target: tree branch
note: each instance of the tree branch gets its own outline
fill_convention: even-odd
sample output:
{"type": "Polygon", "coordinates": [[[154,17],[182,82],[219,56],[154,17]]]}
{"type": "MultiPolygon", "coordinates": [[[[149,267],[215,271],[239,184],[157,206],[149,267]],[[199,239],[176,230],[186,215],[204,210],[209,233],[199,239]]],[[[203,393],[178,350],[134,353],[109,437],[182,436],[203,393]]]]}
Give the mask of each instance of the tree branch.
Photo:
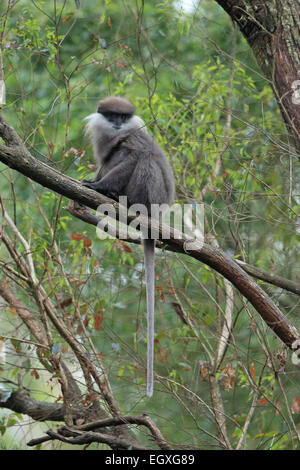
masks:
{"type": "MultiPolygon", "coordinates": [[[[198,248],[187,253],[186,244],[190,239],[175,229],[170,229],[170,237],[167,242],[162,242],[162,246],[169,246],[176,251],[190,256],[206,264],[224,276],[247,298],[263,319],[282,341],[290,348],[295,341],[300,338],[300,334],[268,296],[243,270],[239,265],[225,254],[222,250],[213,248],[207,244],[199,243],[198,248]]],[[[111,203],[116,210],[116,214],[127,220],[133,220],[128,215],[126,209],[115,202],[92,190],[84,187],[77,181],[63,175],[49,166],[33,157],[28,151],[23,144],[15,146],[0,145],[0,161],[46,187],[56,192],[87,206],[92,209],[96,209],[101,203],[111,203]]],[[[15,132],[0,117],[0,134],[7,144],[13,139],[15,132]],[[3,125],[6,131],[2,133],[3,125]]],[[[141,228],[146,230],[150,224],[159,231],[161,237],[163,225],[159,225],[157,222],[140,216],[141,228]]]]}
{"type": "Polygon", "coordinates": [[[280,288],[284,289],[295,294],[300,295],[300,284],[294,281],[290,280],[278,275],[270,273],[269,272],[255,266],[249,264],[237,259],[236,262],[240,265],[243,270],[252,276],[256,278],[280,288]]]}
{"type": "MultiPolygon", "coordinates": [[[[120,418],[111,418],[95,421],[82,425],[74,427],[62,426],[58,428],[57,433],[50,431],[47,432],[48,436],[44,436],[32,440],[27,443],[28,446],[33,446],[50,440],[59,439],[68,442],[63,439],[73,436],[77,436],[81,443],[94,442],[98,442],[109,443],[103,440],[103,434],[98,433],[99,429],[131,424],[146,426],[150,431],[155,441],[162,450],[172,450],[172,448],[165,439],[159,429],[149,416],[144,415],[142,416],[127,416],[120,418]]],[[[124,448],[131,447],[133,444],[123,440],[124,448]]],[[[77,441],[70,440],[69,443],[75,444],[79,442],[77,441]]],[[[135,444],[135,449],[145,448],[135,444]]]]}
{"type": "Polygon", "coordinates": [[[145,445],[140,445],[136,443],[105,434],[100,433],[96,432],[77,432],[75,437],[66,437],[58,433],[49,430],[47,433],[51,438],[57,439],[65,443],[68,443],[74,445],[85,445],[97,442],[106,444],[116,449],[125,450],[145,450],[145,445]]]}
{"type": "Polygon", "coordinates": [[[259,65],[272,87],[288,131],[293,138],[296,149],[300,152],[300,108],[298,100],[293,99],[294,91],[293,85],[299,78],[299,69],[300,61],[299,54],[300,40],[300,3],[293,0],[266,0],[262,2],[255,2],[251,0],[215,0],[219,5],[228,13],[233,21],[237,24],[252,50],[259,65]]]}
{"type": "Polygon", "coordinates": [[[93,430],[109,426],[118,426],[124,424],[134,424],[146,426],[150,430],[153,437],[158,444],[161,449],[169,450],[173,448],[167,443],[161,432],[154,422],[147,414],[140,416],[126,416],[120,419],[118,418],[111,418],[103,420],[99,420],[79,426],[76,429],[83,431],[93,430]]]}
{"type": "MultiPolygon", "coordinates": [[[[0,394],[0,408],[5,408],[18,413],[25,414],[29,416],[33,419],[37,421],[44,421],[48,420],[55,421],[64,421],[64,408],[62,404],[48,402],[44,402],[36,400],[32,398],[23,391],[16,391],[18,392],[13,392],[7,400],[1,400],[1,391],[0,394]]],[[[74,411],[74,415],[78,418],[84,418],[84,412],[83,408],[74,411]]]]}

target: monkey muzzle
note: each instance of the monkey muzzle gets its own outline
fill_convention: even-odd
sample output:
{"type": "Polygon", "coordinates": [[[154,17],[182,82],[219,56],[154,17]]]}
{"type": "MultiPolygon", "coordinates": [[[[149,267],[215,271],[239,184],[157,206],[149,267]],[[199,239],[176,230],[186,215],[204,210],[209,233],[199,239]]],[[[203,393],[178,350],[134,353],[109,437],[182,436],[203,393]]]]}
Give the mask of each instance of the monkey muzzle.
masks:
{"type": "Polygon", "coordinates": [[[116,116],[114,116],[113,123],[113,128],[117,130],[119,130],[121,128],[122,122],[123,124],[122,117],[118,115],[116,116]]]}

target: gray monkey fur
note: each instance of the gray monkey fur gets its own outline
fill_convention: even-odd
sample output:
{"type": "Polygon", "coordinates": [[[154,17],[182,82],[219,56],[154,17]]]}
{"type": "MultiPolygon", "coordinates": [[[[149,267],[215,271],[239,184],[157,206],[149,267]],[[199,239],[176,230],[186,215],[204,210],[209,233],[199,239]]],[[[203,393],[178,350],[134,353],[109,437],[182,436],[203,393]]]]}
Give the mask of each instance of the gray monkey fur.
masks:
{"type": "MultiPolygon", "coordinates": [[[[98,167],[92,182],[83,182],[84,185],[116,200],[120,196],[127,196],[129,206],[136,204],[141,204],[145,205],[150,216],[151,204],[165,204],[170,205],[174,202],[175,193],[174,178],[166,156],[147,131],[144,122],[134,114],[134,106],[128,101],[119,97],[111,96],[98,103],[97,112],[87,117],[86,131],[90,135],[94,150],[94,157],[98,167]]],[[[146,282],[147,310],[147,396],[153,396],[153,365],[154,343],[154,292],[155,287],[154,268],[154,239],[143,239],[146,282]]]]}

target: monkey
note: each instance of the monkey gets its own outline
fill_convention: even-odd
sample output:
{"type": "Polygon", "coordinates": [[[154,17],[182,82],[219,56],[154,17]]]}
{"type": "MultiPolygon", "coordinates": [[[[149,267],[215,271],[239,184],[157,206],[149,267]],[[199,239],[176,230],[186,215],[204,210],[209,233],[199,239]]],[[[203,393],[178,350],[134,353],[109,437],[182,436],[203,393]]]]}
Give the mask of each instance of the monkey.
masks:
{"type": "MultiPolygon", "coordinates": [[[[149,216],[152,204],[171,206],[174,200],[175,190],[173,173],[165,155],[147,130],[144,121],[136,115],[134,105],[126,99],[116,96],[111,96],[99,101],[96,112],[87,117],[86,131],[90,136],[93,146],[94,158],[97,164],[97,168],[92,181],[82,181],[83,185],[115,200],[120,196],[126,196],[129,206],[136,204],[143,204],[147,209],[149,216]]],[[[154,344],[154,296],[155,288],[154,265],[155,240],[145,237],[143,240],[146,287],[147,321],[147,396],[151,397],[153,393],[153,366],[154,344]]]]}

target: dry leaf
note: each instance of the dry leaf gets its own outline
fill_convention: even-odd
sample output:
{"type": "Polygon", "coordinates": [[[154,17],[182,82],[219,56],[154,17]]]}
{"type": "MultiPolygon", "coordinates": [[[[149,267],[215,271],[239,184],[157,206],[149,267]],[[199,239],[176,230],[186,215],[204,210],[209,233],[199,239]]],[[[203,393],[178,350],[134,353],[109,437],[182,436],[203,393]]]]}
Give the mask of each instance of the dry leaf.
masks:
{"type": "Polygon", "coordinates": [[[10,312],[14,315],[16,315],[17,311],[16,312],[16,307],[12,306],[9,306],[9,308],[10,312]]]}
{"type": "Polygon", "coordinates": [[[72,298],[70,297],[66,299],[65,299],[61,302],[56,305],[56,308],[65,308],[71,305],[72,303],[72,298]]]}
{"type": "Polygon", "coordinates": [[[92,244],[91,238],[90,240],[88,237],[85,237],[84,242],[84,248],[87,248],[91,246],[92,244]]]}
{"type": "Polygon", "coordinates": [[[116,243],[117,247],[123,251],[127,253],[131,253],[132,251],[131,249],[127,244],[120,240],[119,239],[116,243]]]}
{"type": "Polygon", "coordinates": [[[36,380],[38,380],[40,376],[39,375],[36,369],[33,369],[31,372],[31,376],[35,377],[36,380]]]}
{"type": "Polygon", "coordinates": [[[95,314],[94,315],[94,327],[96,330],[100,330],[101,324],[103,320],[103,316],[101,314],[97,313],[95,314]]]}
{"type": "Polygon", "coordinates": [[[71,239],[74,240],[78,241],[83,239],[83,235],[79,234],[71,234],[71,239]]]}
{"type": "Polygon", "coordinates": [[[251,363],[250,368],[250,372],[253,379],[254,381],[255,379],[255,374],[254,363],[251,363]]]}
{"type": "Polygon", "coordinates": [[[298,397],[294,397],[292,403],[291,408],[292,414],[299,414],[300,410],[300,398],[298,397]]]}
{"type": "Polygon", "coordinates": [[[258,406],[262,406],[268,402],[268,401],[265,397],[263,398],[258,402],[258,406]]]}

